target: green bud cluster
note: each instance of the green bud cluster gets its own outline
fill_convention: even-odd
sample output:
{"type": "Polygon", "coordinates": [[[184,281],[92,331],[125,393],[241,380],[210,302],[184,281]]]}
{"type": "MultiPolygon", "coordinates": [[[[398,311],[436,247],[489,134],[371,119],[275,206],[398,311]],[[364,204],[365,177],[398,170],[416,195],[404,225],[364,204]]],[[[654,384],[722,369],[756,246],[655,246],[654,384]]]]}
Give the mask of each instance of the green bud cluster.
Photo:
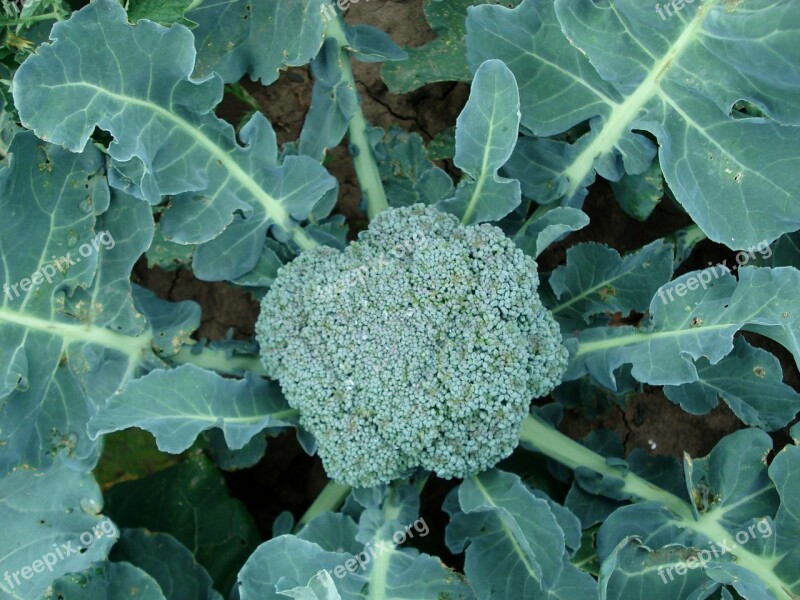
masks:
{"type": "Polygon", "coordinates": [[[326,472],[334,479],[359,487],[388,482],[420,467],[446,478],[468,476],[493,466],[516,448],[521,421],[529,411],[530,399],[548,394],[560,381],[568,361],[557,324],[539,300],[536,264],[497,228],[487,224],[464,226],[454,217],[420,205],[384,211],[342,252],[324,246],[304,253],[283,268],[262,302],[256,333],[266,368],[279,380],[290,405],[300,411],[302,425],[316,437],[326,472]]]}

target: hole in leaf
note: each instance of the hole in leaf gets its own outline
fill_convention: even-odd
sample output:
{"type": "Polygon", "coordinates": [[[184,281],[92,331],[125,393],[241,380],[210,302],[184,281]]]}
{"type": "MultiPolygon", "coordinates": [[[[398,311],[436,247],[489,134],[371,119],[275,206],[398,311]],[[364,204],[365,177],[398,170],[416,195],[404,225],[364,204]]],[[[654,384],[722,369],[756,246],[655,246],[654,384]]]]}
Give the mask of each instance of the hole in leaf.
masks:
{"type": "Polygon", "coordinates": [[[754,104],[745,100],[739,100],[733,104],[729,112],[729,116],[734,119],[760,118],[764,119],[768,118],[761,108],[754,104]]]}

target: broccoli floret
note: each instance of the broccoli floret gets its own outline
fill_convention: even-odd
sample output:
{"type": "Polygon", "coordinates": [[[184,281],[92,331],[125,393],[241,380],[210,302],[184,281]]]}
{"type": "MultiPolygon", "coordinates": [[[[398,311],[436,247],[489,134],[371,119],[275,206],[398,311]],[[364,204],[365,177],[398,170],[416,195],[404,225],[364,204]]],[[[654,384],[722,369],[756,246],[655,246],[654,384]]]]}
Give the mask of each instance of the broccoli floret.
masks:
{"type": "Polygon", "coordinates": [[[546,395],[560,382],[568,359],[556,322],[539,300],[536,263],[495,227],[487,224],[464,226],[455,218],[422,205],[384,211],[342,252],[324,246],[304,253],[283,268],[263,300],[256,331],[265,367],[279,380],[290,405],[300,411],[302,425],[316,436],[326,472],[334,479],[355,486],[371,486],[395,479],[420,466],[445,478],[469,476],[493,466],[516,448],[521,422],[528,412],[531,398],[546,395]]]}

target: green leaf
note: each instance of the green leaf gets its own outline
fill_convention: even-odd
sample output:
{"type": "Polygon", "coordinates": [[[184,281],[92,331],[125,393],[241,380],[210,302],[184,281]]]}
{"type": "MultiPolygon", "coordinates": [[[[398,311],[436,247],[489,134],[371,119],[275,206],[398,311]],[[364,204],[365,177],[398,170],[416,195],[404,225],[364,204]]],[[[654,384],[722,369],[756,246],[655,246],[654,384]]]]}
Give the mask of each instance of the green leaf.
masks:
{"type": "Polygon", "coordinates": [[[212,588],[212,581],[205,569],[196,562],[190,551],[173,537],[164,533],[152,533],[144,529],[123,529],[119,540],[112,550],[110,559],[118,563],[128,563],[137,567],[153,577],[166,597],[172,600],[222,600],[221,595],[212,588]]]}
{"type": "Polygon", "coordinates": [[[301,66],[310,62],[317,54],[322,44],[325,25],[321,9],[328,0],[271,0],[267,2],[255,0],[204,0],[200,6],[187,14],[188,18],[199,23],[194,32],[197,55],[194,77],[202,78],[217,72],[226,83],[236,82],[246,74],[265,85],[269,85],[278,79],[279,71],[289,66],[301,66]]]}
{"type": "MultiPolygon", "coordinates": [[[[240,600],[281,600],[287,596],[277,590],[289,590],[299,587],[312,587],[321,585],[316,580],[327,581],[326,570],[332,571],[338,567],[347,575],[335,579],[335,585],[342,600],[356,600],[364,597],[358,593],[365,583],[364,579],[360,572],[344,571],[345,562],[350,560],[355,569],[359,568],[353,556],[340,552],[331,552],[324,550],[316,544],[291,535],[282,535],[261,544],[249,558],[239,574],[238,592],[240,600]]],[[[330,600],[324,596],[317,596],[325,600],[330,600]]]]}
{"type": "MultiPolygon", "coordinates": [[[[315,544],[325,551],[338,552],[345,550],[351,555],[352,572],[363,578],[366,585],[359,598],[392,598],[398,600],[416,600],[420,598],[450,598],[464,600],[472,600],[474,595],[462,576],[448,568],[437,558],[418,553],[415,549],[397,547],[409,539],[426,537],[431,531],[423,519],[417,518],[419,507],[419,490],[416,486],[400,484],[391,489],[373,488],[355,490],[351,497],[356,502],[361,502],[365,509],[360,515],[358,527],[351,518],[340,513],[324,513],[313,520],[300,531],[298,537],[315,544]]],[[[343,597],[347,597],[348,588],[340,583],[342,577],[352,576],[346,570],[348,562],[344,561],[344,569],[337,572],[334,568],[332,583],[337,586],[343,597]]],[[[308,587],[318,586],[324,578],[319,574],[308,587]]],[[[303,580],[304,574],[297,579],[303,580]]]]}
{"type": "Polygon", "coordinates": [[[713,365],[733,350],[733,335],[747,324],[755,324],[768,336],[783,344],[797,357],[800,353],[795,334],[800,317],[794,309],[800,290],[800,271],[790,267],[770,269],[745,266],[737,271],[738,281],[727,271],[719,267],[688,273],[660,289],[651,302],[649,321],[639,328],[627,326],[590,328],[582,332],[572,353],[565,379],[570,380],[588,373],[599,383],[613,390],[615,385],[613,372],[625,363],[632,363],[632,374],[636,380],[654,385],[677,385],[698,381],[697,369],[693,361],[704,357],[713,365]],[[688,289],[690,279],[695,290],[688,289]]]}
{"type": "Polygon", "coordinates": [[[434,161],[448,159],[452,159],[455,154],[455,134],[456,128],[453,126],[447,128],[439,133],[430,141],[426,147],[426,154],[429,160],[434,161]]]}
{"type": "Polygon", "coordinates": [[[319,200],[336,182],[317,162],[308,157],[289,156],[279,166],[274,132],[259,112],[239,131],[246,148],[237,144],[232,127],[210,112],[222,97],[222,84],[218,76],[199,81],[190,78],[195,54],[190,31],[177,24],[169,30],[146,20],[133,27],[126,22],[124,10],[114,0],[97,0],[53,27],[54,41],[24,63],[14,78],[14,95],[23,122],[44,138],[79,152],[96,126],[108,131],[116,140],[109,148],[114,168],[109,174],[114,185],[157,204],[165,194],[174,195],[160,222],[165,238],[178,243],[199,244],[192,262],[196,276],[208,280],[233,279],[250,271],[255,265],[269,228],[283,241],[292,240],[303,249],[317,245],[297,223],[307,217],[319,200]],[[97,43],[97,29],[104,31],[103,43],[97,43]],[[131,75],[151,71],[151,79],[131,75]]]}
{"type": "Polygon", "coordinates": [[[220,469],[227,471],[234,471],[249,468],[257,464],[264,456],[267,447],[266,434],[263,432],[254,436],[240,449],[234,450],[229,447],[225,440],[224,435],[220,429],[214,428],[203,435],[207,443],[206,447],[210,457],[220,469]]]}
{"type": "Polygon", "coordinates": [[[673,264],[674,271],[691,255],[698,243],[706,239],[705,235],[697,225],[693,224],[684,228],[680,229],[665,237],[664,241],[673,245],[675,249],[675,256],[673,264]]]}
{"type": "Polygon", "coordinates": [[[364,548],[356,539],[358,532],[358,527],[351,517],[342,513],[326,512],[317,516],[301,529],[297,537],[306,541],[315,543],[325,550],[330,552],[345,551],[354,556],[364,548]]]}
{"type": "Polygon", "coordinates": [[[234,581],[236,573],[256,546],[260,537],[251,517],[240,502],[229,497],[223,479],[213,464],[200,453],[194,453],[184,463],[139,480],[117,484],[106,492],[106,510],[120,527],[143,527],[153,532],[168,533],[193,552],[194,559],[208,571],[215,583],[215,588],[226,594],[234,581]]]}
{"type": "Polygon", "coordinates": [[[794,494],[800,491],[800,449],[792,445],[786,446],[767,467],[766,458],[773,448],[768,434],[756,429],[745,429],[724,437],[707,458],[692,460],[687,457],[685,466],[687,485],[692,501],[692,510],[685,514],[672,513],[661,502],[649,502],[621,507],[604,522],[598,535],[598,553],[603,560],[600,585],[614,585],[615,593],[609,593],[608,598],[627,597],[626,588],[636,597],[634,589],[648,589],[648,599],[653,590],[669,589],[672,595],[663,598],[684,597],[685,590],[701,584],[701,577],[715,585],[721,583],[729,585],[745,598],[793,598],[800,590],[797,574],[800,561],[797,539],[800,523],[795,507],[794,494]],[[641,548],[619,562],[620,547],[632,538],[641,548]]]}
{"type": "Polygon", "coordinates": [[[327,150],[334,148],[341,142],[358,107],[359,101],[356,91],[347,83],[340,58],[341,49],[337,40],[330,38],[325,41],[319,54],[311,64],[311,71],[314,77],[311,104],[300,134],[298,152],[322,161],[326,155],[327,150]]]}
{"type": "Polygon", "coordinates": [[[793,233],[791,234],[785,234],[770,244],[761,244],[758,248],[760,256],[756,257],[756,264],[766,266],[776,267],[779,266],[792,266],[796,268],[800,268],[800,233],[793,233]]]}
{"type": "Polygon", "coordinates": [[[399,61],[408,58],[407,53],[397,46],[388,34],[377,28],[364,24],[359,24],[352,26],[345,24],[345,34],[349,49],[354,52],[354,57],[365,62],[399,61]]]}
{"type": "Polygon", "coordinates": [[[539,256],[548,246],[562,239],[571,232],[579,230],[589,225],[589,216],[580,210],[566,207],[556,207],[542,214],[533,214],[514,235],[513,239],[522,250],[535,258],[539,256]]]}
{"type": "Polygon", "coordinates": [[[686,411],[693,414],[706,414],[722,399],[745,424],[762,428],[768,431],[775,431],[789,424],[800,410],[800,395],[782,381],[782,370],[779,360],[769,352],[750,346],[742,337],[734,339],[734,351],[714,365],[710,364],[707,359],[701,358],[697,361],[697,381],[679,386],[664,386],[664,394],[672,401],[678,404],[686,411]]]}
{"type": "Polygon", "coordinates": [[[129,600],[133,598],[140,600],[167,600],[155,579],[139,568],[127,563],[110,563],[106,562],[93,565],[86,573],[65,575],[51,586],[41,600],[95,600],[99,599],[110,600],[129,600]]]}
{"type": "Polygon", "coordinates": [[[517,140],[519,125],[519,98],[515,78],[501,61],[491,60],[481,65],[475,74],[469,100],[457,119],[456,130],[456,151],[453,163],[468,176],[460,183],[453,198],[444,200],[437,204],[437,208],[461,217],[463,223],[467,224],[501,219],[519,205],[521,198],[519,182],[501,177],[496,173],[509,158],[517,140]]]}
{"type": "Polygon", "coordinates": [[[460,511],[452,515],[446,533],[446,543],[452,552],[462,552],[466,546],[465,571],[469,584],[480,598],[502,599],[538,597],[545,591],[557,598],[570,587],[574,598],[596,598],[593,580],[587,575],[579,573],[566,559],[565,535],[558,522],[568,514],[563,508],[556,519],[547,500],[533,495],[517,476],[493,469],[467,479],[459,488],[458,496],[460,511]]]}
{"type": "Polygon", "coordinates": [[[103,446],[101,458],[93,471],[94,477],[101,486],[106,487],[122,481],[144,477],[150,474],[170,467],[180,462],[182,456],[168,455],[159,451],[152,435],[148,432],[138,429],[133,428],[103,437],[103,446]]]}
{"type": "Polygon", "coordinates": [[[414,551],[386,550],[371,565],[367,575],[369,579],[369,594],[361,597],[391,598],[398,600],[417,600],[421,598],[451,598],[461,600],[475,600],[476,597],[468,584],[464,581],[464,577],[445,566],[439,558],[423,554],[418,554],[414,551]]]}
{"type": "Polygon", "coordinates": [[[635,538],[625,538],[602,564],[598,583],[601,600],[614,600],[622,598],[626,600],[674,600],[678,598],[689,600],[701,600],[708,597],[720,587],[719,583],[710,580],[700,569],[688,570],[682,575],[668,579],[664,566],[684,564],[696,553],[695,549],[681,547],[677,545],[669,546],[655,551],[648,548],[635,538]]]}
{"type": "MultiPolygon", "coordinates": [[[[423,7],[428,24],[438,37],[419,48],[404,47],[408,55],[407,59],[399,62],[385,63],[381,70],[381,76],[392,93],[407,93],[426,84],[441,81],[470,81],[471,75],[465,58],[464,47],[466,33],[465,22],[468,8],[473,5],[484,3],[480,0],[423,0],[423,7]]],[[[510,6],[516,5],[520,0],[489,0],[491,4],[501,3],[510,6]]]]}
{"type": "Polygon", "coordinates": [[[668,281],[672,274],[672,246],[658,240],[622,257],[615,249],[596,243],[582,243],[567,249],[567,263],[553,271],[548,280],[554,294],[554,300],[549,308],[558,320],[573,323],[588,323],[593,316],[620,312],[625,317],[632,311],[642,312],[646,310],[658,288],[668,281]]]}
{"type": "Polygon", "coordinates": [[[45,469],[59,452],[86,468],[92,468],[98,457],[98,445],[86,435],[86,423],[98,407],[126,381],[164,363],[154,354],[171,355],[199,324],[199,309],[194,303],[169,304],[132,289],[130,279],[131,268],[152,239],[153,221],[148,205],[119,193],[110,200],[106,181],[101,173],[103,158],[93,146],[76,155],[37,140],[31,133],[20,133],[11,144],[11,165],[0,172],[0,210],[10,218],[0,225],[0,278],[6,291],[0,301],[0,414],[3,423],[15,423],[1,432],[0,471],[5,472],[24,464],[45,469]]]}
{"type": "Polygon", "coordinates": [[[50,470],[20,469],[0,479],[0,504],[3,508],[0,518],[0,572],[11,574],[9,579],[0,580],[0,594],[4,598],[20,599],[35,598],[44,592],[52,581],[66,573],[84,571],[95,561],[103,560],[119,534],[113,522],[99,514],[103,501],[100,489],[88,473],[78,472],[59,461],[50,470]],[[35,575],[19,576],[20,570],[37,568],[35,575]],[[46,561],[46,568],[33,563],[46,561]]]}
{"type": "Polygon", "coordinates": [[[261,251],[261,255],[252,271],[230,282],[237,285],[249,287],[257,287],[268,288],[277,277],[279,268],[294,258],[295,255],[288,251],[287,247],[271,239],[267,239],[261,251]]]}
{"type": "Polygon", "coordinates": [[[739,250],[800,228],[795,191],[800,185],[800,104],[792,91],[800,85],[800,72],[794,67],[800,59],[796,38],[800,27],[800,6],[763,0],[750,1],[746,10],[721,0],[687,3],[679,17],[660,19],[654,10],[634,0],[597,3],[582,0],[524,1],[517,9],[482,5],[470,9],[467,22],[467,51],[469,64],[474,67],[489,59],[500,59],[510,66],[520,84],[522,126],[538,136],[556,136],[588,120],[591,130],[550,160],[551,170],[537,168],[542,159],[531,161],[525,186],[549,186],[570,206],[578,206],[596,173],[611,181],[646,172],[657,150],[649,135],[657,139],[660,167],[676,199],[710,239],[739,250]],[[745,115],[733,106],[743,98],[766,116],[745,115]]]}
{"type": "Polygon", "coordinates": [[[627,175],[617,182],[611,182],[611,186],[617,201],[624,212],[637,220],[644,221],[650,216],[664,194],[663,177],[659,163],[655,160],[645,172],[635,175],[627,175]]]}
{"type": "Polygon", "coordinates": [[[416,203],[433,204],[453,194],[453,184],[451,178],[447,173],[433,164],[427,156],[422,139],[418,134],[408,132],[394,125],[387,132],[379,147],[378,166],[387,196],[392,206],[409,206],[416,203]]]}
{"type": "MultiPolygon", "coordinates": [[[[561,174],[563,163],[578,155],[579,148],[577,144],[572,145],[563,141],[544,138],[533,138],[522,134],[519,139],[515,150],[503,169],[504,174],[519,180],[523,196],[541,204],[550,204],[563,197],[568,184],[561,174]]],[[[594,173],[586,178],[582,187],[570,198],[563,200],[562,204],[574,208],[580,208],[587,193],[586,189],[594,180],[594,173]]]]}
{"type": "Polygon", "coordinates": [[[745,429],[725,437],[718,443],[707,457],[694,459],[684,456],[684,468],[691,501],[697,515],[711,512],[715,522],[732,530],[742,527],[752,519],[774,514],[778,499],[765,469],[766,459],[773,445],[768,435],[756,429],[745,429]],[[751,468],[758,463],[760,468],[751,468]],[[746,503],[741,502],[743,498],[747,499],[746,503]]]}
{"type": "Polygon", "coordinates": [[[135,23],[142,19],[147,19],[166,26],[176,23],[191,27],[197,25],[189,20],[184,18],[184,14],[192,5],[196,4],[196,0],[129,0],[126,7],[129,21],[135,23]]]}
{"type": "Polygon", "coordinates": [[[0,156],[4,157],[7,156],[11,142],[16,134],[23,130],[15,121],[12,113],[0,106],[0,156]]]}
{"type": "Polygon", "coordinates": [[[146,252],[146,256],[148,267],[151,268],[156,266],[167,271],[171,271],[191,264],[195,249],[194,245],[177,244],[166,239],[164,236],[160,223],[156,223],[153,240],[146,252]]]}
{"type": "Polygon", "coordinates": [[[297,412],[289,407],[275,382],[269,382],[253,374],[241,380],[224,378],[216,373],[187,363],[171,370],[156,370],[131,382],[110,398],[88,424],[89,435],[96,439],[100,435],[134,426],[152,432],[161,451],[178,454],[189,448],[201,432],[213,428],[222,429],[228,447],[233,450],[241,449],[254,436],[268,427],[290,426],[295,424],[297,412]]]}

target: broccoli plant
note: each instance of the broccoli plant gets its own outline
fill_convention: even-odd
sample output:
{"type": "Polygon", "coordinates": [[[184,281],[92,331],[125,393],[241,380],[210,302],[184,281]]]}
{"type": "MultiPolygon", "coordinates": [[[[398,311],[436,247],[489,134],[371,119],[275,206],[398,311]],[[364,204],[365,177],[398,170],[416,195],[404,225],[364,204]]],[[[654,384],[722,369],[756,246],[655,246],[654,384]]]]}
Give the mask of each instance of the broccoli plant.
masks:
{"type": "Polygon", "coordinates": [[[315,436],[326,471],[332,478],[362,488],[398,480],[420,467],[446,478],[463,478],[489,469],[517,447],[520,423],[529,411],[530,399],[545,396],[559,383],[568,363],[557,324],[539,300],[536,264],[497,228],[486,224],[462,226],[456,218],[420,204],[380,213],[363,233],[342,252],[324,246],[304,253],[283,268],[263,300],[256,335],[268,373],[279,381],[289,404],[300,411],[302,425],[315,436]]]}
{"type": "Polygon", "coordinates": [[[36,1],[3,3],[0,142],[0,428],[0,599],[368,599],[789,600],[800,597],[800,443],[798,382],[800,266],[796,189],[800,189],[799,45],[800,5],[762,0],[643,3],[626,0],[425,0],[409,3],[302,0],[36,1]],[[386,94],[358,81],[378,71],[362,64],[377,63],[388,90],[438,108],[464,100],[458,116],[436,128],[405,131],[386,94]],[[386,10],[427,19],[434,39],[406,48],[361,18],[386,10]],[[302,123],[281,124],[266,93],[308,83],[302,123]],[[666,427],[656,441],[633,434],[648,419],[666,427]],[[703,439],[680,435],[671,420],[702,427],[703,439]],[[253,309],[236,320],[231,298],[253,309]],[[369,123],[380,104],[384,129],[369,123]],[[216,323],[238,328],[211,335],[216,323]]]}

